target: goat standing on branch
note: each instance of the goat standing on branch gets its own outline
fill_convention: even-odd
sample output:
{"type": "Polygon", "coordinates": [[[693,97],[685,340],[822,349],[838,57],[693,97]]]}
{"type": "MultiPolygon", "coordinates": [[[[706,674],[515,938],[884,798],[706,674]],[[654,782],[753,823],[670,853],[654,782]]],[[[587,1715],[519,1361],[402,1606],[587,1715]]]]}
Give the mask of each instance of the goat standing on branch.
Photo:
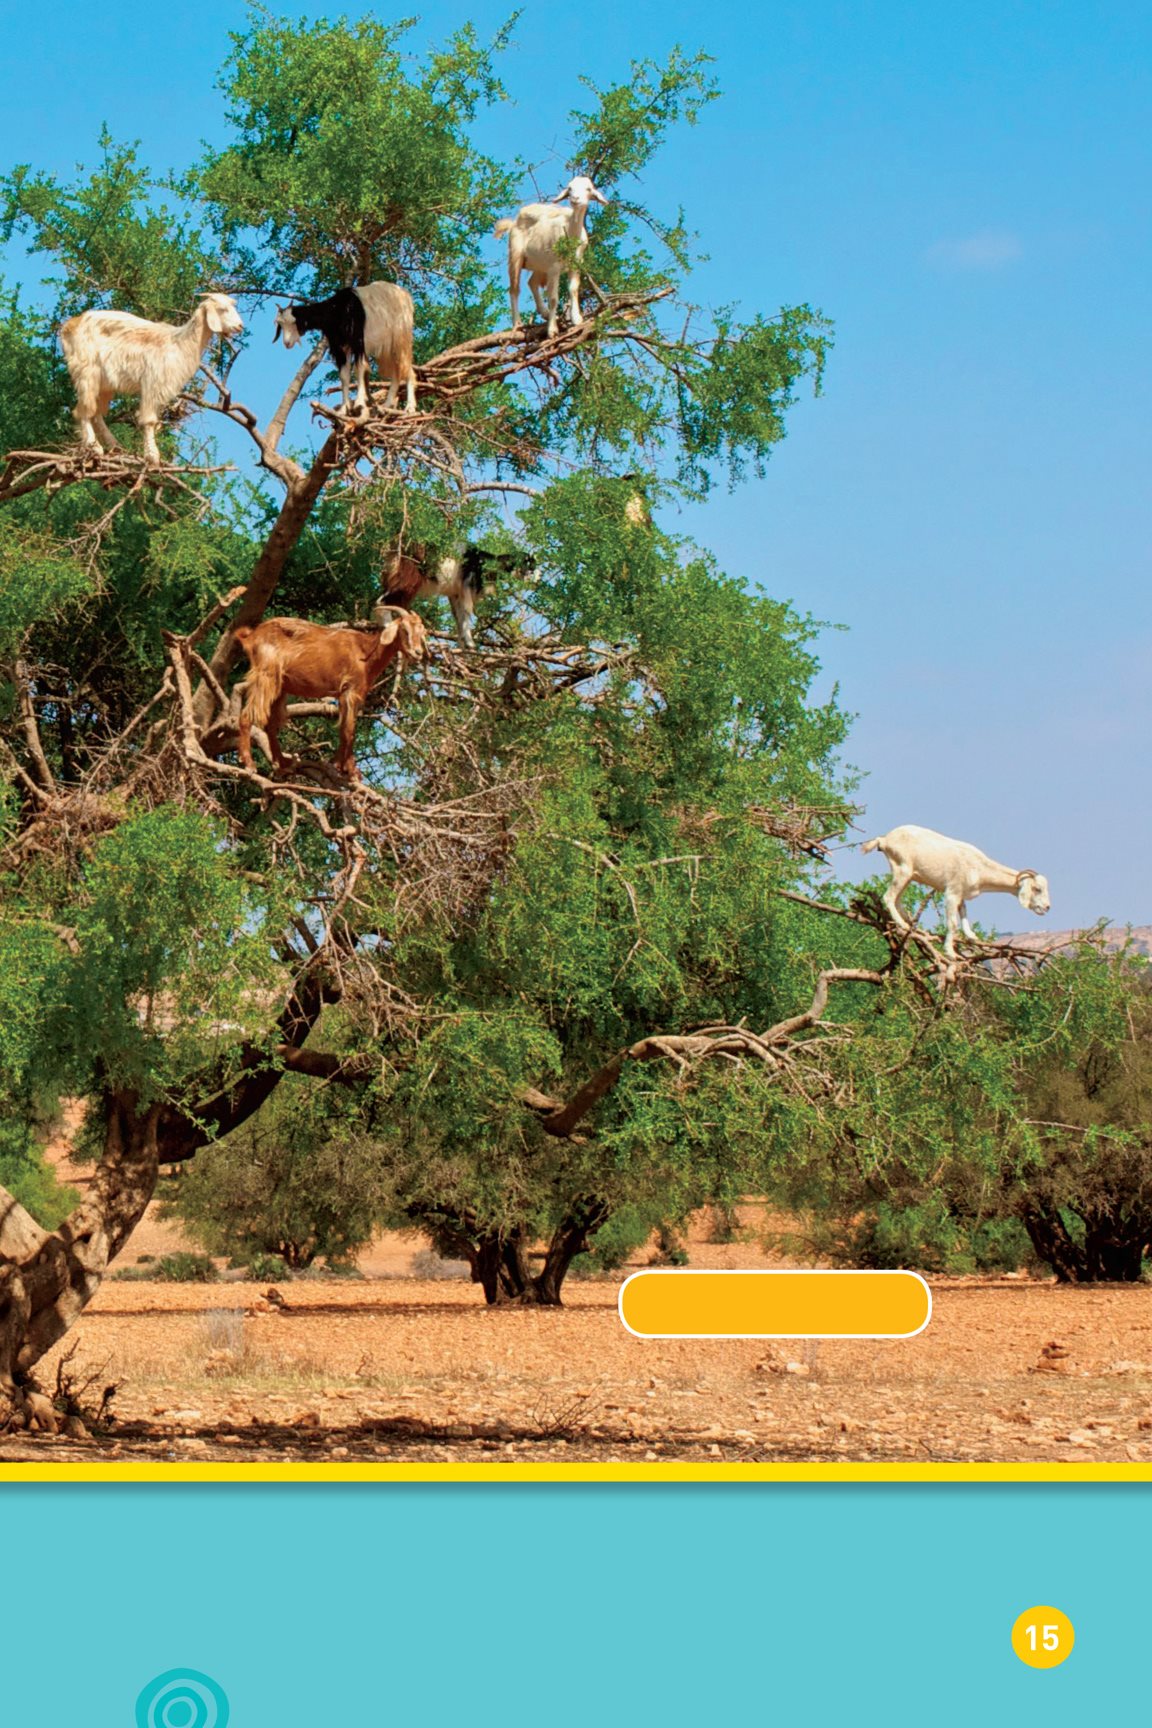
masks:
{"type": "Polygon", "coordinates": [[[576,327],[583,322],[579,298],[581,262],[589,242],[585,219],[591,200],[606,206],[608,202],[587,176],[575,176],[558,197],[571,199],[568,205],[533,203],[522,206],[515,217],[498,220],[493,233],[499,238],[507,234],[510,299],[513,330],[520,329],[520,285],[522,271],[529,270],[529,283],[539,316],[546,321],[549,338],[557,336],[560,274],[566,265],[556,248],[565,241],[572,243],[568,266],[569,320],[576,327]],[[547,287],[547,305],[542,298],[540,289],[547,287]]]}
{"type": "Polygon", "coordinates": [[[313,700],[336,697],[339,704],[339,748],[335,765],[338,772],[355,782],[360,778],[353,754],[356,721],[370,691],[396,657],[419,663],[426,655],[426,631],[418,615],[403,611],[382,628],[328,627],[289,617],[267,619],[256,627],[239,627],[234,634],[252,669],[238,688],[242,694],[238,746],[242,765],[253,771],[251,736],[253,725],[264,728],[276,770],[283,775],[291,766],[280,750],[279,737],[290,695],[313,700]]]}
{"type": "Polygon", "coordinates": [[[293,348],[303,334],[314,330],[324,338],[341,381],[343,412],[350,412],[349,385],[353,365],[357,374],[356,410],[359,415],[367,409],[366,377],[369,359],[374,359],[388,387],[385,408],[394,408],[400,385],[406,389],[406,413],[416,412],[414,364],[413,360],[414,310],[410,293],[398,285],[377,280],[361,288],[342,288],[325,300],[295,304],[277,310],[273,341],[282,337],[287,350],[293,348]]]}
{"type": "Polygon", "coordinates": [[[1017,870],[1001,865],[970,844],[949,838],[919,825],[902,825],[863,844],[862,851],[882,850],[891,866],[892,878],[883,901],[894,923],[905,930],[911,928],[900,907],[901,897],[913,881],[944,895],[947,931],[943,951],[949,959],[955,958],[955,941],[958,930],[971,940],[977,939],[967,917],[966,901],[985,891],[1013,892],[1024,908],[1042,916],[1050,907],[1048,879],[1032,869],[1017,870]]]}
{"type": "Polygon", "coordinates": [[[154,466],[161,464],[155,433],[162,411],[175,401],[191,380],[214,337],[233,338],[243,329],[243,321],[231,297],[221,293],[206,293],[188,322],[180,327],[149,321],[125,311],[91,310],[70,318],[59,329],[60,342],[77,397],[76,417],[83,445],[113,450],[120,446],[104,420],[114,396],[123,394],[139,396],[137,422],[143,433],[145,461],[154,466]]]}
{"type": "Polygon", "coordinates": [[[513,554],[492,552],[471,544],[458,556],[441,558],[434,575],[428,575],[426,555],[421,547],[412,547],[409,551],[394,550],[384,566],[380,607],[409,608],[414,600],[442,596],[449,600],[461,646],[471,649],[475,647],[473,630],[476,598],[482,591],[487,578],[493,571],[514,577],[524,573],[523,561],[513,554]]]}

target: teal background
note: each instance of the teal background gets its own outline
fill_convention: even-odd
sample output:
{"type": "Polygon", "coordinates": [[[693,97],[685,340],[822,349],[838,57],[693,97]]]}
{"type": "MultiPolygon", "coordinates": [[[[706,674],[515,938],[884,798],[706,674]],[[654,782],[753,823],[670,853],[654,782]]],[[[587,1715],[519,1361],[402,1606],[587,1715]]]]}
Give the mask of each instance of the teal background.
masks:
{"type": "Polygon", "coordinates": [[[6,1647],[0,1723],[55,1728],[131,1728],[137,1692],[161,1670],[190,1665],[216,1678],[231,1699],[231,1728],[408,1724],[488,1728],[793,1722],[910,1725],[1082,1723],[1146,1693],[1147,1595],[1145,1572],[1152,1490],[1130,1486],[448,1486],[3,1488],[0,1513],[6,1582],[1,1638],[6,1647]],[[1076,1650],[1060,1669],[1033,1672],[1015,1659],[1008,1637],[1016,1614],[1038,1602],[1060,1606],[1075,1623],[1076,1650]]]}

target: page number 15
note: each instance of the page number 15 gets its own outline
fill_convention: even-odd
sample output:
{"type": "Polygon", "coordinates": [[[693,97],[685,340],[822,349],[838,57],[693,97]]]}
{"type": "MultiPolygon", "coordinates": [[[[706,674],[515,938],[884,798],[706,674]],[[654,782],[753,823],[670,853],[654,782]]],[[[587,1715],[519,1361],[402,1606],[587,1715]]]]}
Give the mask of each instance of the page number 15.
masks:
{"type": "Polygon", "coordinates": [[[1060,1665],[1071,1652],[1075,1639],[1074,1629],[1070,1620],[1062,1611],[1049,1605],[1040,1605],[1029,1609],[1019,1616],[1013,1626],[1011,1639],[1014,1652],[1023,1663],[1034,1668],[1050,1668],[1060,1665]]]}

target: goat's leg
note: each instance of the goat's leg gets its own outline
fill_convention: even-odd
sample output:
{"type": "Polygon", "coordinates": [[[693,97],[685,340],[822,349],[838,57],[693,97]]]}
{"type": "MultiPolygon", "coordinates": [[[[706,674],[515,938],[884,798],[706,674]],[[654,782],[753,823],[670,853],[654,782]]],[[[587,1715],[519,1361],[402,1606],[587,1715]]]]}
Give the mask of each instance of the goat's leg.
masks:
{"type": "Polygon", "coordinates": [[[359,773],[354,755],[356,723],[363,701],[354,690],[344,689],[339,694],[339,747],[335,764],[337,771],[354,783],[359,781],[359,773]]]}
{"type": "Polygon", "coordinates": [[[367,384],[368,360],[366,355],[362,355],[356,362],[357,380],[357,389],[355,407],[358,416],[366,414],[368,409],[367,384]]]}
{"type": "Polygon", "coordinates": [[[74,411],[81,442],[88,448],[102,447],[106,450],[119,449],[118,443],[106,424],[104,418],[111,404],[112,394],[87,383],[81,383],[77,389],[77,404],[74,411]]]}
{"type": "Polygon", "coordinates": [[[458,594],[454,593],[449,596],[457,630],[458,640],[461,646],[471,650],[475,647],[473,627],[475,612],[475,601],[473,588],[463,584],[458,594]]]}
{"type": "Polygon", "coordinates": [[[942,952],[949,959],[955,958],[955,942],[960,926],[963,909],[963,902],[958,892],[949,888],[945,893],[945,906],[946,934],[942,952]]]}
{"type": "Polygon", "coordinates": [[[90,450],[104,441],[98,439],[94,424],[99,415],[98,404],[93,394],[77,391],[77,407],[73,410],[81,443],[90,450]]]}
{"type": "Polygon", "coordinates": [[[900,929],[911,929],[911,924],[905,916],[900,905],[901,898],[912,881],[912,872],[901,866],[892,865],[892,877],[883,897],[883,903],[892,920],[900,929]]]}
{"type": "Polygon", "coordinates": [[[120,448],[118,441],[107,426],[106,419],[113,397],[113,392],[109,390],[99,392],[96,414],[94,418],[94,429],[96,438],[105,450],[116,450],[120,448]]]}
{"type": "Polygon", "coordinates": [[[388,387],[384,405],[385,410],[392,410],[397,404],[399,381],[397,372],[394,367],[389,373],[387,381],[388,387]]]}
{"type": "Polygon", "coordinates": [[[294,767],[293,760],[283,753],[280,746],[280,733],[286,717],[287,695],[282,693],[272,704],[265,727],[266,736],[274,765],[278,774],[285,775],[294,767]]]}
{"type": "Polygon", "coordinates": [[[579,271],[571,271],[568,278],[569,312],[570,323],[574,326],[582,325],[583,320],[580,302],[580,287],[581,279],[579,271]]]}
{"type": "Polygon", "coordinates": [[[558,269],[549,273],[547,280],[547,333],[550,338],[554,338],[558,333],[560,277],[558,269]]]}
{"type": "Polygon", "coordinates": [[[342,415],[347,416],[351,413],[352,405],[349,386],[351,374],[351,359],[350,357],[337,369],[342,392],[341,411],[342,415]]]}
{"type": "Polygon", "coordinates": [[[250,707],[245,699],[241,709],[238,721],[238,741],[237,746],[238,756],[242,766],[251,772],[255,772],[255,766],[251,748],[252,720],[250,707]]]}
{"type": "Polygon", "coordinates": [[[158,448],[157,437],[158,416],[153,408],[142,406],[137,416],[137,422],[143,435],[144,455],[144,462],[151,466],[160,466],[161,456],[158,448]]]}
{"type": "Polygon", "coordinates": [[[509,283],[511,318],[512,322],[511,326],[514,331],[519,329],[521,325],[520,312],[520,296],[521,266],[513,261],[510,254],[509,265],[509,283]]]}
{"type": "Polygon", "coordinates": [[[544,323],[548,317],[548,304],[543,291],[546,287],[548,280],[547,276],[538,272],[531,272],[529,276],[529,285],[538,317],[544,323]]]}
{"type": "Polygon", "coordinates": [[[960,925],[964,935],[971,941],[979,940],[968,918],[966,902],[962,900],[959,905],[960,925]]]}

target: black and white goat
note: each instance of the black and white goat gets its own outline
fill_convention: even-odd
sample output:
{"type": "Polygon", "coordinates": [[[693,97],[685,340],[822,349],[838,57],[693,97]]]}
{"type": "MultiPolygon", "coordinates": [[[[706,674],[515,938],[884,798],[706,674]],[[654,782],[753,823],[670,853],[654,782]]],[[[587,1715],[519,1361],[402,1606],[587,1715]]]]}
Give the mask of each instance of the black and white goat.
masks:
{"type": "Polygon", "coordinates": [[[455,620],[458,640],[463,647],[474,648],[475,601],[493,574],[511,576],[523,574],[527,567],[525,560],[515,554],[492,552],[470,544],[460,555],[442,557],[432,575],[427,570],[427,556],[421,547],[413,546],[403,551],[395,550],[386,562],[382,575],[382,592],[378,607],[410,607],[414,600],[442,596],[448,599],[455,620]]]}
{"type": "Polygon", "coordinates": [[[341,381],[343,411],[350,412],[349,383],[353,366],[357,373],[356,409],[359,414],[367,405],[366,377],[369,360],[375,360],[388,389],[385,408],[394,407],[399,387],[406,388],[406,412],[413,413],[416,407],[413,355],[414,309],[410,294],[398,285],[381,281],[354,288],[342,288],[327,299],[293,304],[277,310],[273,341],[282,337],[286,348],[292,349],[306,332],[315,331],[324,338],[341,381]]]}

